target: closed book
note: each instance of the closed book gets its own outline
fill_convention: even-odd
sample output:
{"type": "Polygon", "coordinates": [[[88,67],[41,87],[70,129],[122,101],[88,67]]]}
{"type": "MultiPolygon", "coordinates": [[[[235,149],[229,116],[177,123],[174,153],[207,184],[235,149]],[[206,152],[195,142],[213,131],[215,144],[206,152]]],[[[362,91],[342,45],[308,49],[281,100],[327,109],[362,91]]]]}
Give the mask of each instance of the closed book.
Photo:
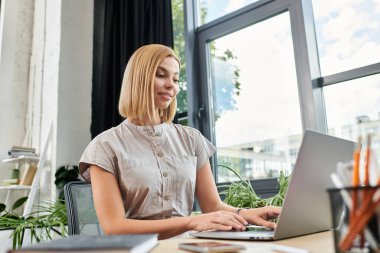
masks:
{"type": "Polygon", "coordinates": [[[33,153],[37,150],[34,148],[29,147],[17,146],[13,146],[12,145],[11,150],[8,151],[11,152],[16,151],[31,152],[33,153]]]}
{"type": "Polygon", "coordinates": [[[14,185],[18,185],[20,181],[19,179],[4,179],[2,184],[5,186],[14,185]]]}
{"type": "Polygon", "coordinates": [[[96,252],[107,252],[116,253],[120,252],[139,253],[144,253],[148,252],[158,244],[158,234],[129,234],[131,235],[91,236],[86,236],[76,235],[41,243],[36,244],[16,250],[11,250],[7,253],[32,253],[41,252],[45,253],[49,252],[72,253],[79,252],[77,253],[96,252]]]}
{"type": "Polygon", "coordinates": [[[33,158],[37,158],[38,156],[38,154],[33,152],[17,151],[8,151],[9,157],[12,158],[17,158],[23,156],[33,158]]]}

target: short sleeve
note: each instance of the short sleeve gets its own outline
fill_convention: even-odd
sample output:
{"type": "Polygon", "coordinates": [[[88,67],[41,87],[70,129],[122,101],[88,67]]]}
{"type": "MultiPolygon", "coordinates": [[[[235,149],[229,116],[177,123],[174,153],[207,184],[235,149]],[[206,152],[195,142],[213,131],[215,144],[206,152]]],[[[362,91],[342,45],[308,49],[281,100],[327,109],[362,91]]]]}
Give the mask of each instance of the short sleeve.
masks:
{"type": "Polygon", "coordinates": [[[216,147],[207,139],[197,130],[194,129],[195,133],[196,141],[195,154],[197,157],[197,171],[209,161],[209,158],[213,155],[216,150],[216,147]]]}
{"type": "Polygon", "coordinates": [[[114,156],[115,158],[114,152],[111,146],[104,140],[99,136],[91,141],[84,151],[80,160],[79,165],[79,171],[82,176],[86,181],[91,182],[90,176],[88,168],[92,165],[96,165],[105,170],[115,175],[115,171],[114,156]]]}

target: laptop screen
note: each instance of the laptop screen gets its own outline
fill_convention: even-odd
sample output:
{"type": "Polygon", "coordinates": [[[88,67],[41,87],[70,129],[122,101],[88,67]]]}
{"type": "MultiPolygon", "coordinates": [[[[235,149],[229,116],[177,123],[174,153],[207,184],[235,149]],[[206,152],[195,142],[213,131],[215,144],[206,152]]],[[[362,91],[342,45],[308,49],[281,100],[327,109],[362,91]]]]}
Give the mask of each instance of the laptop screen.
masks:
{"type": "Polygon", "coordinates": [[[306,129],[303,138],[297,159],[289,184],[282,211],[278,219],[277,228],[272,236],[270,231],[247,231],[245,232],[211,231],[195,233],[190,234],[197,237],[248,240],[256,240],[281,239],[324,231],[332,228],[332,223],[331,214],[328,196],[326,189],[334,186],[330,177],[331,173],[336,171],[336,167],[338,162],[350,161],[356,145],[354,142],[312,131],[306,129]]]}

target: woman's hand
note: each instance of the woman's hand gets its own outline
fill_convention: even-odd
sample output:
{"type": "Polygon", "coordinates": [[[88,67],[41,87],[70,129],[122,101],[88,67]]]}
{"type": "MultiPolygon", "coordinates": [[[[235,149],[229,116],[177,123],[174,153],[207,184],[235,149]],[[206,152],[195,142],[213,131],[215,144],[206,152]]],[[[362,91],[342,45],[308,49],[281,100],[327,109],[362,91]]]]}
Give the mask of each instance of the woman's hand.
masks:
{"type": "Polygon", "coordinates": [[[195,216],[189,216],[189,230],[201,231],[210,230],[229,230],[233,229],[240,230],[246,230],[245,225],[249,224],[245,219],[238,215],[232,212],[222,211],[215,211],[217,212],[212,212],[195,216]]]}
{"type": "Polygon", "coordinates": [[[242,209],[239,214],[242,217],[251,224],[260,225],[258,226],[263,226],[274,229],[276,227],[276,223],[270,220],[277,218],[281,212],[281,207],[270,206],[266,206],[266,207],[257,208],[253,209],[242,209]]]}

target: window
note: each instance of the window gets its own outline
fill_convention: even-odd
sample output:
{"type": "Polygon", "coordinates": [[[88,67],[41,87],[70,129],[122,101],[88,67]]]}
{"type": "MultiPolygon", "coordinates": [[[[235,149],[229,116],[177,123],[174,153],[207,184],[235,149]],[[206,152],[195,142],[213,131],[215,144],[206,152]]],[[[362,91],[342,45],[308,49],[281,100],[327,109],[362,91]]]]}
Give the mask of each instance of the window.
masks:
{"type": "Polygon", "coordinates": [[[378,17],[380,10],[380,1],[343,1],[313,0],[313,4],[322,76],[321,83],[325,99],[327,122],[330,134],[357,141],[359,136],[365,138],[369,134],[372,136],[372,146],[380,159],[380,148],[379,144],[380,134],[378,130],[380,125],[380,75],[375,73],[380,73],[380,21],[378,17]]]}
{"type": "Polygon", "coordinates": [[[376,130],[379,125],[380,107],[380,75],[375,75],[367,77],[353,80],[325,87],[324,90],[327,116],[327,120],[329,128],[329,132],[342,137],[353,140],[357,140],[358,134],[364,135],[368,132],[376,133],[376,130]],[[355,130],[349,135],[343,134],[349,128],[355,130]],[[378,124],[372,124],[376,122],[378,124]]]}
{"type": "Polygon", "coordinates": [[[365,139],[368,134],[371,134],[372,142],[372,146],[378,158],[380,158],[380,133],[379,129],[380,125],[380,75],[374,75],[365,77],[328,86],[324,88],[327,118],[327,122],[329,129],[329,134],[356,141],[360,135],[363,139],[363,143],[366,144],[365,139]]]}
{"type": "MultiPolygon", "coordinates": [[[[289,175],[296,158],[288,155],[289,149],[298,148],[300,143],[298,142],[291,146],[289,136],[301,135],[302,131],[294,58],[290,25],[289,13],[285,12],[279,15],[217,39],[210,42],[210,55],[212,83],[213,111],[213,126],[215,142],[217,149],[217,163],[231,166],[250,179],[278,177],[283,170],[289,175]]],[[[225,172],[219,171],[218,182],[227,181],[225,172]]]]}
{"type": "Polygon", "coordinates": [[[379,62],[380,56],[380,21],[379,17],[380,9],[380,1],[340,1],[318,0],[313,0],[313,6],[320,59],[321,72],[323,76],[337,73],[359,67],[379,62]]]}
{"type": "Polygon", "coordinates": [[[232,178],[227,174],[218,170],[217,163],[226,163],[239,169],[243,176],[252,179],[276,177],[279,170],[291,170],[298,153],[303,131],[309,129],[355,140],[358,133],[371,132],[374,136],[373,145],[379,145],[380,113],[380,22],[377,17],[380,10],[379,1],[277,0],[246,1],[228,12],[226,7],[241,1],[200,1],[199,8],[192,6],[195,1],[185,1],[188,6],[186,15],[188,36],[186,43],[193,46],[187,48],[187,55],[192,57],[187,66],[189,84],[187,88],[192,91],[188,101],[190,125],[196,127],[217,146],[217,155],[213,157],[213,168],[216,181],[221,182],[232,178]],[[199,27],[193,17],[202,17],[199,27]],[[198,9],[198,13],[189,12],[198,9]]]}
{"type": "Polygon", "coordinates": [[[252,3],[257,1],[259,0],[244,0],[240,1],[216,0],[199,0],[198,3],[199,7],[198,16],[198,22],[201,26],[202,25],[232,12],[252,3]]]}
{"type": "Polygon", "coordinates": [[[177,112],[178,122],[182,124],[187,125],[187,91],[186,72],[185,68],[186,64],[185,49],[184,22],[183,7],[183,0],[171,0],[172,10],[173,26],[174,46],[174,50],[180,59],[181,61],[180,77],[179,82],[180,91],[177,97],[177,112]]]}
{"type": "MultiPolygon", "coordinates": [[[[302,56],[305,52],[298,49],[306,39],[306,29],[298,21],[305,9],[311,10],[311,5],[304,7],[301,1],[269,1],[263,0],[254,2],[221,18],[197,28],[194,32],[196,47],[189,55],[196,55],[188,69],[194,79],[192,84],[196,86],[198,97],[194,96],[189,102],[193,105],[188,108],[195,110],[189,114],[191,125],[196,127],[217,146],[217,155],[213,157],[214,173],[217,183],[233,179],[232,175],[222,169],[218,170],[217,164],[225,164],[237,169],[241,174],[250,179],[264,179],[278,177],[281,171],[289,174],[293,168],[302,137],[302,126],[315,130],[318,124],[314,104],[307,101],[316,94],[312,89],[312,83],[308,59],[302,56]],[[302,108],[306,103],[311,112],[302,108]],[[305,69],[296,69],[302,65],[305,69]]],[[[188,17],[188,24],[192,22],[188,17]]]]}

